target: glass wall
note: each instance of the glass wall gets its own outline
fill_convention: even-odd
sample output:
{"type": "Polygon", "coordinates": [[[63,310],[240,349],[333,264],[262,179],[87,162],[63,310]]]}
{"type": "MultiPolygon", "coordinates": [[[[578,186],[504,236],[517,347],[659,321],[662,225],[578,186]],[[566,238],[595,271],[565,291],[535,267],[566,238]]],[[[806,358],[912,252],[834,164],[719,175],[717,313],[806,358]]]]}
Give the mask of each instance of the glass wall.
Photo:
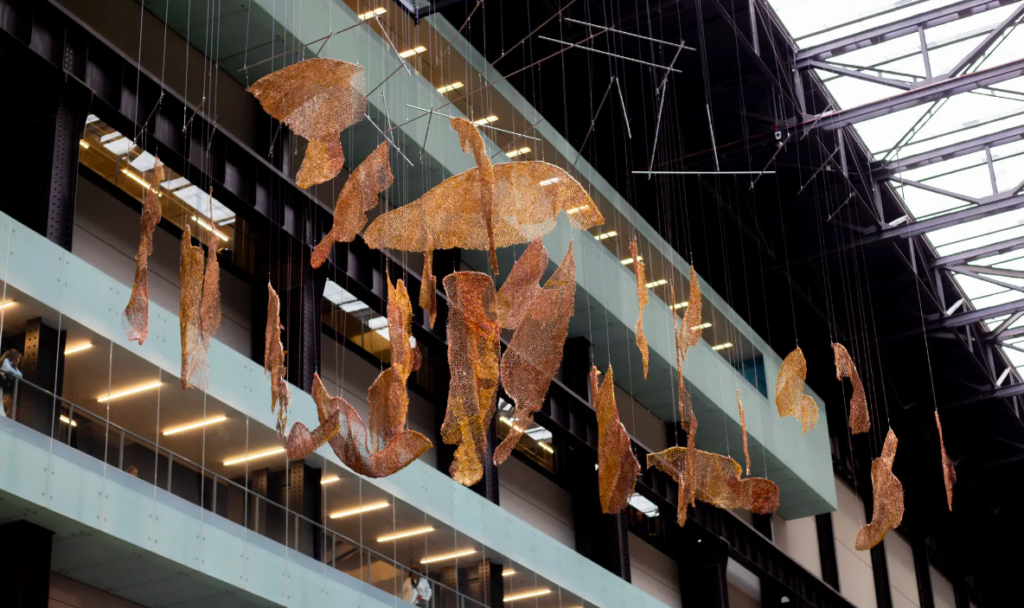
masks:
{"type": "Polygon", "coordinates": [[[504,605],[550,608],[590,606],[528,569],[377,487],[335,462],[314,453],[303,461],[288,461],[283,442],[274,431],[201,390],[183,389],[179,379],[61,312],[47,306],[9,284],[2,284],[4,297],[0,313],[0,348],[14,360],[12,348],[22,354],[16,366],[21,375],[7,373],[0,383],[4,404],[3,415],[105,463],[116,474],[130,475],[270,539],[400,598],[410,594],[415,569],[425,578],[430,608],[465,608],[504,605]]]}

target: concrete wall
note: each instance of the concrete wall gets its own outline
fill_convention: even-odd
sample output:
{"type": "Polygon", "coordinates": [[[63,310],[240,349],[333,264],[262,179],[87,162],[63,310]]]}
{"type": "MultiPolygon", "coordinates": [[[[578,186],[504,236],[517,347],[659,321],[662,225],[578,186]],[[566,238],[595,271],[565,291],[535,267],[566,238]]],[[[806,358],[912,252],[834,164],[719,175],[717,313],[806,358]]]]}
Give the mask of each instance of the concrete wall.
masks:
{"type": "Polygon", "coordinates": [[[541,531],[569,547],[575,549],[575,537],[572,513],[572,496],[564,490],[526,464],[512,456],[499,468],[499,499],[501,507],[541,531]]]}
{"type": "Polygon", "coordinates": [[[788,521],[775,514],[773,520],[775,543],[780,549],[804,568],[821,579],[822,573],[815,517],[807,517],[788,521]]]}
{"type": "MultiPolygon", "coordinates": [[[[619,413],[620,419],[629,434],[642,446],[652,452],[661,451],[669,447],[665,423],[639,402],[631,398],[628,385],[624,388],[616,383],[615,388],[616,403],[619,413]]],[[[619,375],[615,374],[618,380],[619,375]]]]}
{"type": "Polygon", "coordinates": [[[631,582],[637,587],[669,606],[681,606],[681,601],[678,565],[675,561],[639,537],[630,532],[628,541],[630,554],[631,582]]]}
{"type": "Polygon", "coordinates": [[[933,567],[929,565],[931,585],[932,585],[935,608],[956,608],[955,593],[952,583],[947,579],[933,567]]]}
{"type": "Polygon", "coordinates": [[[833,515],[833,519],[841,592],[849,601],[859,608],[877,608],[870,552],[857,551],[854,546],[859,528],[865,524],[865,514],[863,502],[845,483],[837,478],[835,482],[839,508],[833,515]]]}
{"type": "Polygon", "coordinates": [[[140,605],[115,596],[101,590],[70,579],[51,571],[50,578],[49,599],[48,608],[139,608],[140,605]]]}
{"type": "Polygon", "coordinates": [[[894,608],[915,608],[921,605],[917,585],[916,571],[913,558],[912,548],[901,536],[894,532],[890,532],[884,540],[892,598],[894,608]]]}

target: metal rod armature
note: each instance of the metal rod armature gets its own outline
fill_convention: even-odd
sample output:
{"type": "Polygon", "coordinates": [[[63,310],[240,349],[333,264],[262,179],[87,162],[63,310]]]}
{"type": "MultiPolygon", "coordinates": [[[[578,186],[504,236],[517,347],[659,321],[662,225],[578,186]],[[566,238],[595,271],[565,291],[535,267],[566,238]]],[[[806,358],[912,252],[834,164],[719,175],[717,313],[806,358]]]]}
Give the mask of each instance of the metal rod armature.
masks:
{"type": "Polygon", "coordinates": [[[777,172],[773,170],[768,170],[764,171],[632,171],[633,174],[656,175],[765,175],[773,175],[777,172]]]}
{"type": "Polygon", "coordinates": [[[410,160],[408,158],[388,135],[385,131],[381,130],[380,128],[372,119],[368,114],[364,114],[365,117],[375,128],[391,145],[396,151],[411,167],[416,165],[410,160]]]}
{"type": "Polygon", "coordinates": [[[638,59],[627,57],[620,55],[563,41],[550,38],[543,36],[538,36],[539,39],[560,44],[567,46],[601,54],[615,58],[637,63],[659,69],[663,69],[678,73],[682,73],[682,71],[677,69],[648,62],[638,59]]]}
{"type": "Polygon", "coordinates": [[[575,167],[595,127],[597,117],[599,116],[602,109],[612,88],[615,84],[617,79],[612,77],[608,86],[592,119],[590,127],[579,149],[576,157],[572,165],[575,167]]]}
{"type": "MultiPolygon", "coordinates": [[[[512,131],[499,128],[484,124],[478,124],[476,126],[520,137],[537,141],[541,141],[541,138],[535,137],[512,131]]],[[[407,107],[426,112],[439,115],[448,118],[455,118],[455,116],[445,114],[437,110],[423,108],[410,104],[405,104],[407,107]]]]}
{"type": "Polygon", "coordinates": [[[645,36],[631,32],[611,28],[569,18],[564,18],[565,21],[590,27],[602,28],[614,33],[622,34],[662,44],[692,51],[697,50],[694,48],[685,46],[684,41],[678,44],[645,36]]]}

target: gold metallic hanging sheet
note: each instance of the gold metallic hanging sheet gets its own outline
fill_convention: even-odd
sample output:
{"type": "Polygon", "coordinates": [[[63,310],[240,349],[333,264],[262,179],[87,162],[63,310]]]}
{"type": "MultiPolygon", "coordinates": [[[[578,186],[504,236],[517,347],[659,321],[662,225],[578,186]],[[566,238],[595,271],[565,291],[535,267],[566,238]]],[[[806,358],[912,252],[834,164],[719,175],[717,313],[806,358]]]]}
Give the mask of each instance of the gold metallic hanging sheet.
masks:
{"type": "Polygon", "coordinates": [[[739,388],[736,392],[742,433],[742,438],[746,467],[746,473],[749,477],[750,471],[750,458],[748,446],[748,438],[745,420],[745,414],[741,398],[739,388]]]}
{"type": "Polygon", "coordinates": [[[866,433],[870,428],[870,420],[864,387],[856,367],[848,351],[842,344],[832,343],[834,355],[837,379],[841,382],[844,377],[850,379],[853,389],[853,393],[850,403],[850,415],[849,422],[852,434],[866,433]]]}
{"type": "Polygon", "coordinates": [[[887,532],[895,528],[901,523],[904,512],[904,494],[902,484],[892,472],[898,442],[894,432],[890,429],[887,434],[881,455],[872,462],[871,472],[873,500],[872,521],[860,529],[857,536],[855,546],[857,550],[866,551],[882,542],[887,532]]]}
{"type": "Polygon", "coordinates": [[[615,398],[612,366],[609,365],[606,375],[599,388],[598,378],[599,373],[596,367],[592,367],[590,376],[591,390],[598,423],[598,470],[600,500],[603,514],[613,514],[622,511],[635,491],[636,480],[641,468],[632,451],[630,437],[620,420],[615,398]]]}
{"type": "Polygon", "coordinates": [[[313,268],[318,268],[326,261],[334,244],[338,242],[352,242],[367,222],[366,211],[373,208],[378,202],[378,195],[392,185],[393,179],[388,159],[389,143],[385,141],[376,148],[350,175],[336,201],[332,229],[316,246],[311,256],[311,264],[313,268]]]}
{"type": "Polygon", "coordinates": [[[785,358],[782,364],[777,378],[775,398],[780,417],[792,416],[800,420],[804,434],[814,428],[818,420],[818,408],[812,397],[803,394],[807,370],[806,361],[801,349],[798,347],[785,358]]]}
{"type": "Polygon", "coordinates": [[[942,427],[938,411],[936,409],[935,418],[939,437],[944,481],[949,511],[952,511],[953,497],[953,488],[956,482],[956,475],[954,465],[951,459],[948,457],[944,443],[942,427]]]}
{"type": "Polygon", "coordinates": [[[340,430],[341,422],[341,410],[327,411],[318,401],[317,408],[321,424],[311,432],[302,422],[294,423],[287,437],[286,453],[288,460],[296,460],[303,459],[324,445],[340,430]]]}
{"type": "Polygon", "coordinates": [[[692,264],[691,266],[690,289],[686,310],[678,339],[681,344],[682,359],[685,360],[689,348],[695,346],[700,340],[702,333],[702,297],[698,277],[692,264]]]}
{"type": "MultiPolygon", "coordinates": [[[[726,456],[695,449],[696,484],[695,491],[697,499],[723,509],[745,509],[758,514],[774,513],[779,507],[779,488],[775,483],[763,478],[753,478],[741,479],[742,467],[733,459],[726,456]]],[[[671,476],[679,483],[683,474],[688,448],[673,447],[647,456],[647,468],[653,466],[671,476]]],[[[680,526],[685,525],[687,504],[683,495],[683,485],[680,483],[679,511],[677,519],[680,526]]]]}
{"type": "Polygon", "coordinates": [[[141,218],[139,247],[136,257],[136,269],[134,283],[129,302],[123,314],[128,341],[137,340],[141,346],[148,336],[149,312],[148,271],[148,257],[153,253],[153,237],[154,231],[162,216],[161,206],[159,198],[159,185],[164,179],[164,170],[158,157],[155,162],[151,184],[146,190],[141,218]]]}
{"type": "Polygon", "coordinates": [[[334,142],[339,140],[341,131],[363,119],[366,113],[365,80],[363,66],[334,59],[313,58],[285,67],[263,77],[248,89],[260,102],[264,110],[274,118],[284,123],[296,134],[312,142],[334,142]]]}
{"type": "Polygon", "coordinates": [[[534,414],[541,409],[549,386],[561,362],[570,319],[574,311],[575,279],[575,265],[573,245],[571,240],[568,249],[559,266],[545,284],[544,288],[535,298],[503,354],[500,367],[501,381],[506,392],[516,405],[508,433],[502,442],[494,451],[494,463],[499,466],[507,459],[523,434],[532,424],[534,414]]]}
{"type": "Polygon", "coordinates": [[[472,153],[477,165],[476,179],[478,183],[479,199],[488,241],[489,261],[493,273],[499,273],[496,251],[493,223],[493,203],[495,184],[495,179],[492,164],[486,150],[486,146],[476,126],[468,120],[458,117],[451,117],[450,123],[457,133],[464,152],[472,153]]]}
{"type": "Polygon", "coordinates": [[[443,285],[448,298],[449,309],[447,330],[450,379],[446,413],[441,429],[441,437],[446,444],[457,445],[450,471],[452,478],[466,486],[473,485],[482,479],[487,449],[487,432],[496,407],[496,392],[498,384],[501,327],[498,323],[495,303],[496,297],[493,280],[486,274],[475,272],[456,272],[444,277],[443,285]]]}
{"type": "Polygon", "coordinates": [[[307,146],[304,157],[296,177],[296,185],[303,189],[329,181],[338,175],[343,167],[345,158],[341,143],[337,141],[328,142],[310,141],[307,146]]]}
{"type": "Polygon", "coordinates": [[[284,328],[280,321],[280,300],[272,286],[268,281],[268,301],[267,322],[265,336],[265,374],[270,378],[272,391],[272,412],[276,411],[277,415],[276,431],[279,437],[283,437],[287,426],[288,413],[290,401],[290,390],[286,381],[287,369],[285,365],[285,353],[281,339],[281,332],[284,328]]]}
{"type": "Polygon", "coordinates": [[[207,365],[200,323],[200,313],[202,292],[204,280],[203,272],[204,268],[202,248],[191,244],[191,227],[186,223],[181,242],[180,290],[179,315],[182,359],[181,378],[182,387],[186,389],[192,386],[202,389],[206,388],[207,365]]]}
{"type": "Polygon", "coordinates": [[[437,280],[432,270],[433,250],[424,252],[424,261],[423,270],[421,276],[421,281],[419,297],[419,306],[428,313],[429,327],[433,328],[436,319],[437,305],[437,280]]]}
{"type": "MultiPolygon", "coordinates": [[[[222,316],[220,292],[220,271],[217,253],[219,238],[214,230],[210,229],[207,233],[207,257],[200,311],[200,329],[204,356],[208,356],[209,347],[213,337],[220,325],[222,316]]],[[[213,200],[211,187],[209,202],[211,223],[213,215],[213,200]]]]}
{"type": "MultiPolygon", "coordinates": [[[[692,400],[684,381],[682,366],[685,359],[686,346],[684,340],[684,334],[680,332],[678,315],[673,314],[674,334],[676,349],[676,357],[678,384],[678,409],[680,417],[680,423],[683,430],[688,432],[698,425],[693,411],[692,400]]],[[[674,286],[670,286],[670,298],[675,302],[674,286]]],[[[684,325],[686,320],[684,316],[684,325]]]]}
{"type": "Polygon", "coordinates": [[[540,281],[548,264],[548,253],[541,240],[538,236],[527,248],[515,263],[497,294],[497,319],[501,327],[514,330],[520,325],[530,305],[541,291],[540,281]]]}
{"type": "MultiPolygon", "coordinates": [[[[529,243],[555,228],[558,212],[564,212],[571,226],[581,231],[604,223],[604,219],[587,193],[568,173],[552,165],[535,160],[494,165],[493,231],[495,246],[499,248],[529,243]]],[[[420,252],[456,248],[485,251],[491,249],[477,182],[477,167],[449,178],[412,203],[378,216],[365,231],[363,238],[370,248],[420,252]]]]}
{"type": "Polygon", "coordinates": [[[643,329],[643,317],[644,309],[649,303],[648,291],[645,273],[645,266],[638,252],[637,238],[634,236],[629,245],[635,273],[639,308],[638,319],[635,326],[635,341],[640,351],[642,359],[644,379],[647,379],[649,360],[649,349],[643,329]]]}

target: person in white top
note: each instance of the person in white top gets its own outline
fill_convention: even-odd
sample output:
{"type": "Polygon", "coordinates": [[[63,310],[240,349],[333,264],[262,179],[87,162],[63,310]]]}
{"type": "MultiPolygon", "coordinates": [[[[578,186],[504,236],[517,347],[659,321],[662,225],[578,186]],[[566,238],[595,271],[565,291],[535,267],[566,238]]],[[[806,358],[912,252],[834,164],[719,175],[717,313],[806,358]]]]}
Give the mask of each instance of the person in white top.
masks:
{"type": "Polygon", "coordinates": [[[407,602],[419,608],[429,608],[429,602],[432,595],[432,591],[428,580],[422,574],[418,568],[413,568],[403,585],[403,599],[407,602]]]}
{"type": "Polygon", "coordinates": [[[0,392],[3,406],[0,410],[0,416],[8,417],[13,407],[13,396],[12,392],[15,379],[23,377],[22,373],[18,367],[22,358],[22,354],[16,349],[9,349],[0,356],[0,392]]]}

